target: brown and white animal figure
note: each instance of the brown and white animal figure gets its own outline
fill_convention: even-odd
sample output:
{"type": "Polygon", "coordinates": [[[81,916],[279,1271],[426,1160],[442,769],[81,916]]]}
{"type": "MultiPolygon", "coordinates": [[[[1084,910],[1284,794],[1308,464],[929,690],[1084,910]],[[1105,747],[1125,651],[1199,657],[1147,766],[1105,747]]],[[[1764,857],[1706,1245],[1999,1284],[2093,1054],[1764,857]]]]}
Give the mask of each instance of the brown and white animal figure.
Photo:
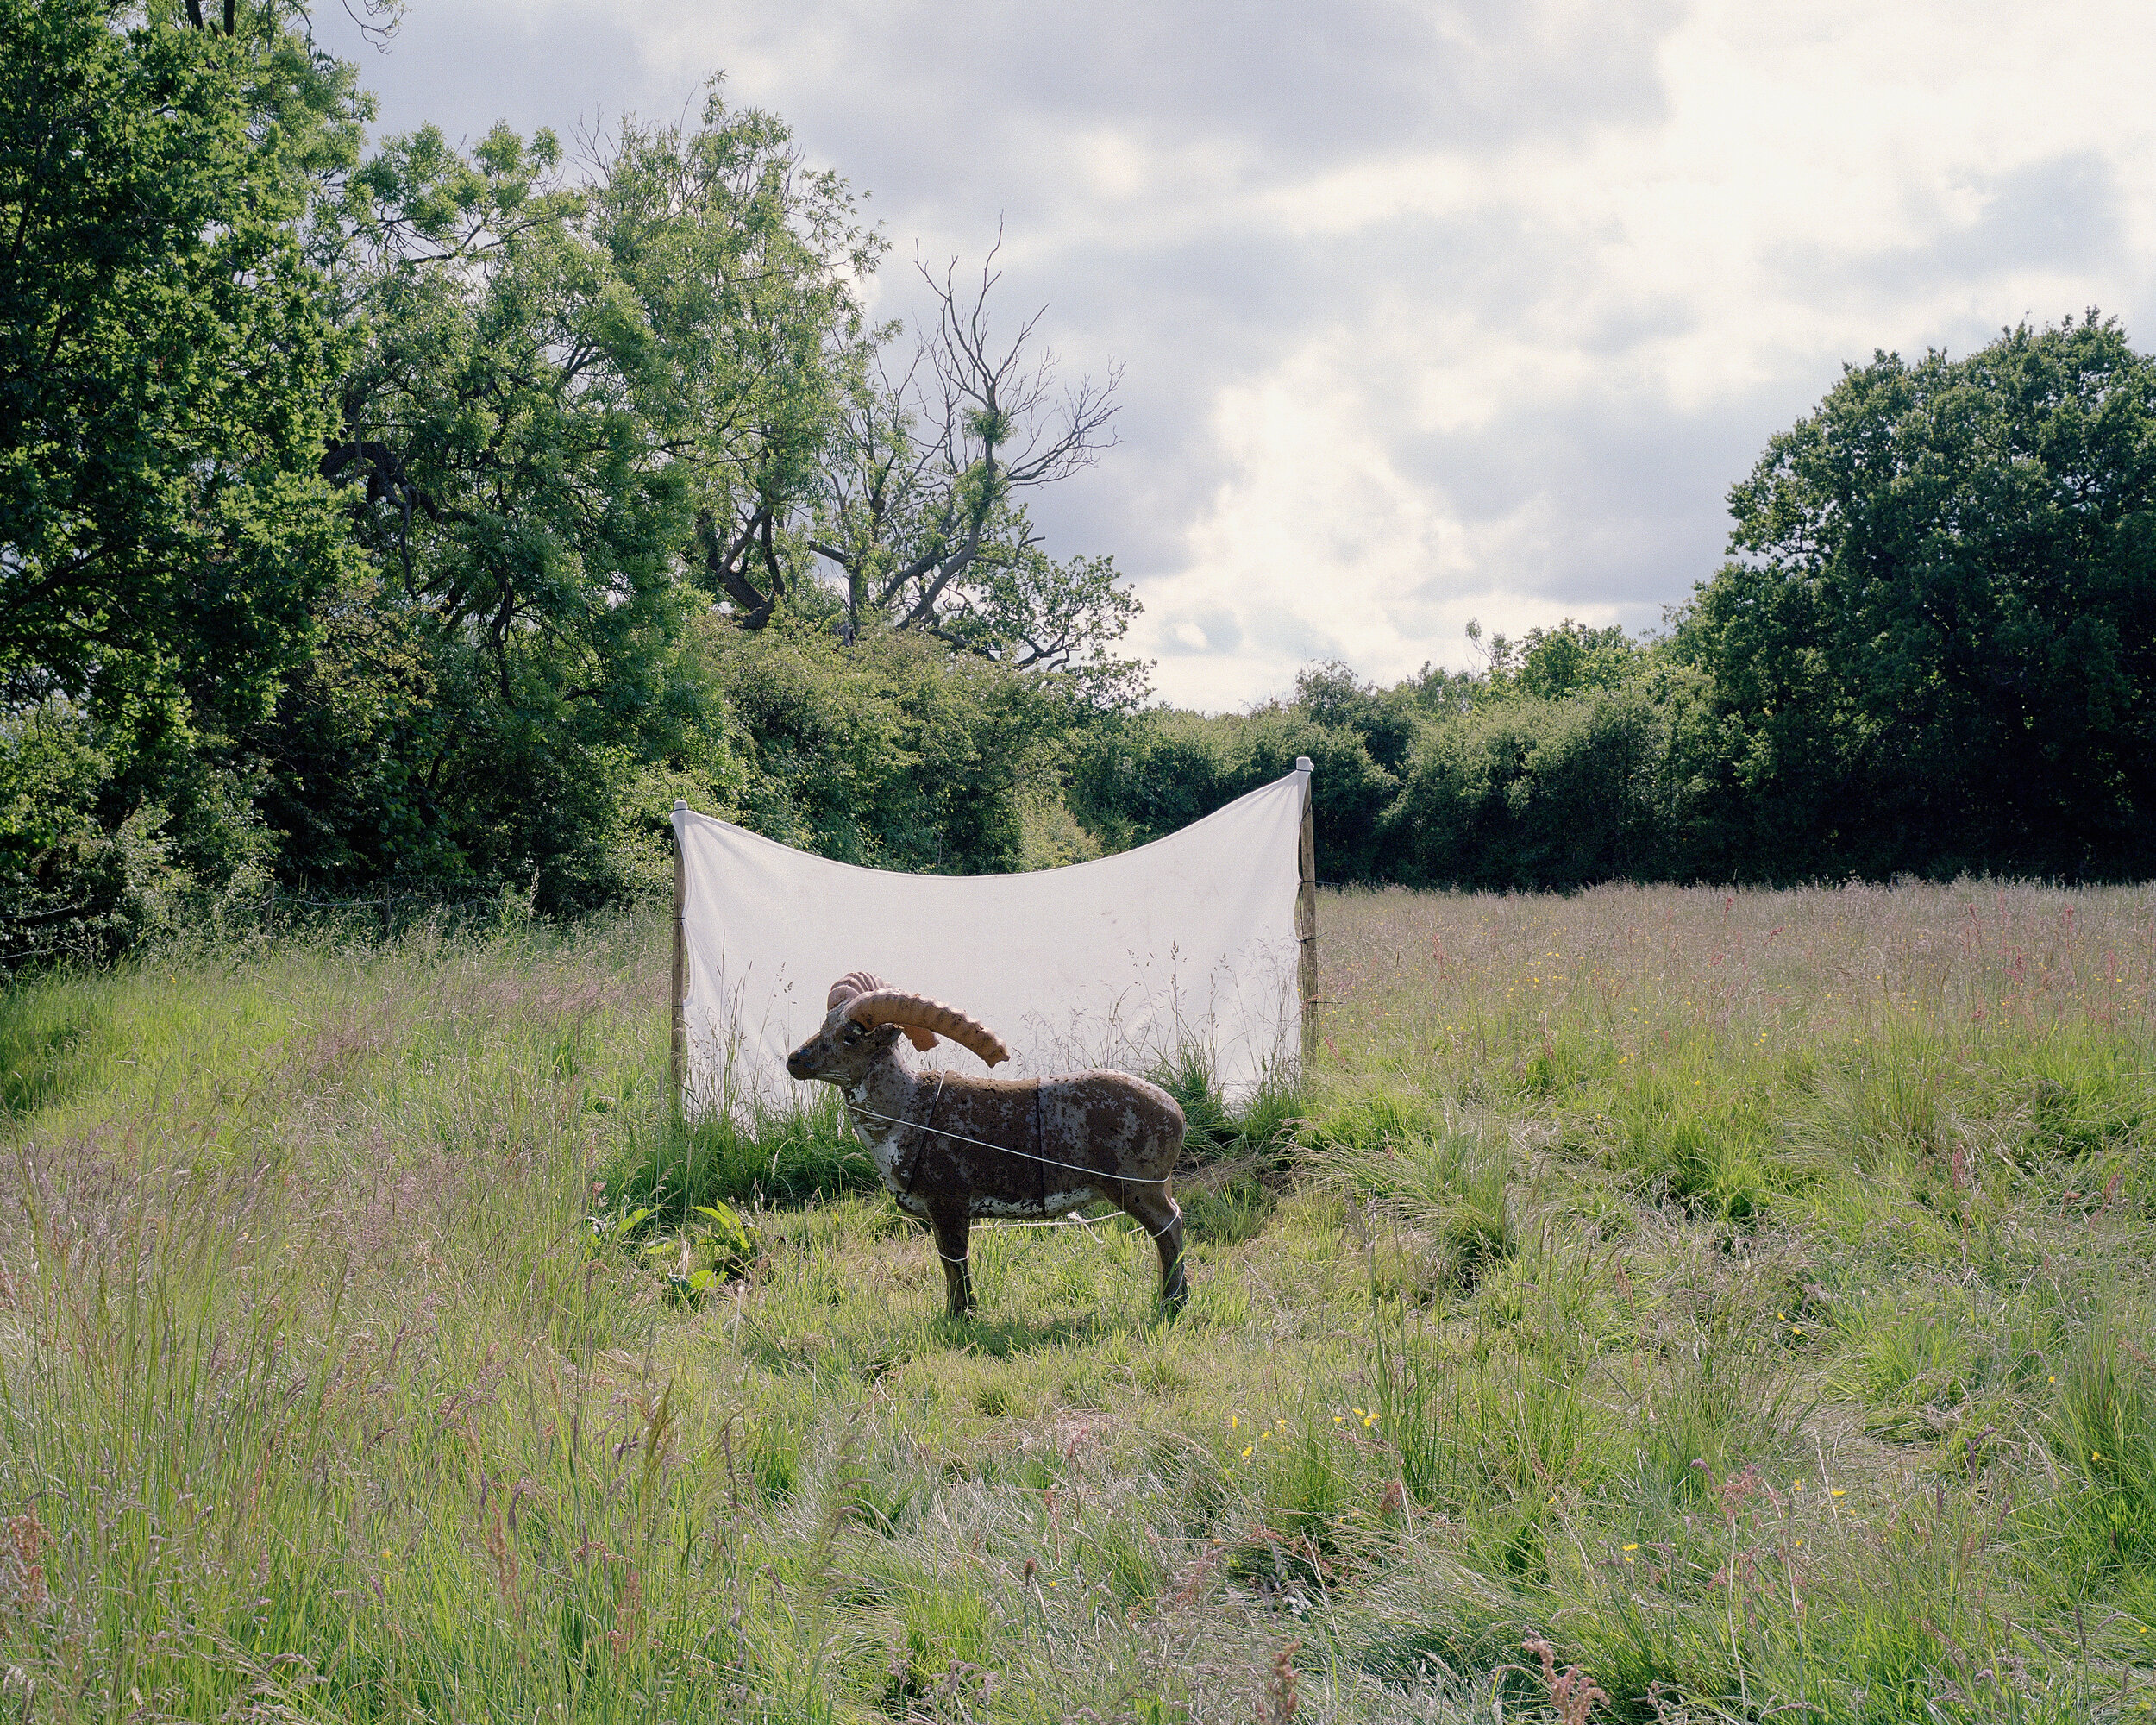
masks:
{"type": "Polygon", "coordinates": [[[1031,1220],[1060,1217],[1103,1198],[1134,1217],[1155,1239],[1159,1251],[1162,1299],[1177,1308],[1188,1299],[1181,1215],[1169,1182],[1185,1135],[1180,1105],[1159,1087],[1121,1072],[1097,1070],[1033,1079],[1006,1080],[907,1068],[896,1051],[902,1035],[924,1051],[943,1034],[993,1065],[1009,1058],[1004,1043],[976,1019],[926,996],[890,989],[874,976],[856,971],[832,985],[822,1027],[788,1057],[787,1070],[795,1079],[824,1081],[840,1088],[851,1125],[902,1210],[931,1224],[947,1278],[950,1313],[962,1317],[973,1304],[967,1258],[971,1220],[978,1216],[1031,1220]]]}

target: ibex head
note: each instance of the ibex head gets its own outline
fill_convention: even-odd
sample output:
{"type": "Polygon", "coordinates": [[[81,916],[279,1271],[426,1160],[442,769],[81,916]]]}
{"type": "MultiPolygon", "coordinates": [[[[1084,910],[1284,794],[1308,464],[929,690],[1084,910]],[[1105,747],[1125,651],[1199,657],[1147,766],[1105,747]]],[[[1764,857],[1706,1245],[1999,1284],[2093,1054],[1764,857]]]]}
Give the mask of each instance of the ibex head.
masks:
{"type": "Polygon", "coordinates": [[[894,1047],[901,1032],[923,1051],[934,1047],[938,1032],[971,1050],[992,1066],[1008,1058],[1008,1049],[986,1026],[952,1007],[923,995],[889,989],[874,975],[856,971],[833,985],[827,997],[827,1016],[818,1032],[788,1056],[787,1070],[793,1078],[850,1084],[865,1076],[869,1068],[894,1047]]]}

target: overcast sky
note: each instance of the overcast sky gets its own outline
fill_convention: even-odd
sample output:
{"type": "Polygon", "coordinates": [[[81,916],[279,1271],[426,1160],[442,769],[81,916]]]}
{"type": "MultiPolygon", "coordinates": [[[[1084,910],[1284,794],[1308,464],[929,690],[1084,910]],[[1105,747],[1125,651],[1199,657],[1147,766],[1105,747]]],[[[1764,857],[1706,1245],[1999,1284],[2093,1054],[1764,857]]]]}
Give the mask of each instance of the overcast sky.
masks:
{"type": "Polygon", "coordinates": [[[456,136],[636,114],[676,118],[721,69],[731,99],[780,114],[812,160],[844,172],[895,244],[877,289],[881,311],[912,312],[912,254],[977,260],[1004,223],[1006,311],[1050,308],[1043,326],[1069,373],[1125,367],[1118,448],[1034,509],[1056,554],[1112,552],[1145,602],[1135,637],[1163,699],[1219,710],[1285,692],[1303,664],[1336,656],[1379,681],[1466,661],[1465,623],[1514,632],[1564,618],[1645,628],[1718,565],[1727,532],[1724,496],[1764,444],[1873,349],[1967,351],[2016,321],[2053,322],[2092,305],[2121,317],[2138,348],[2156,344],[2156,9],[2144,4],[1855,3],[1538,4],[1507,0],[1439,3],[993,5],[970,0],[414,1],[386,53],[360,47],[331,5],[318,22],[380,97],[385,135],[432,120],[456,136]]]}

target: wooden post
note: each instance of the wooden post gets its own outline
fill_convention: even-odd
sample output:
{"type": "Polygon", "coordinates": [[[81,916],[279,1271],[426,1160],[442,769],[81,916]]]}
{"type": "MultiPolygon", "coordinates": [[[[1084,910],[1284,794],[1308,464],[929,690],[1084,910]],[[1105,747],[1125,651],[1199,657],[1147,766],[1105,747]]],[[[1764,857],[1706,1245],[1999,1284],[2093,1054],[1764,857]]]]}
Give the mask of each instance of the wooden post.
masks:
{"type": "Polygon", "coordinates": [[[686,1107],[686,998],[687,990],[687,963],[685,921],[686,876],[680,817],[688,810],[685,800],[676,800],[674,806],[674,899],[670,1040],[670,1077],[674,1106],[678,1111],[686,1107]]]}
{"type": "Polygon", "coordinates": [[[1308,757],[1298,757],[1295,768],[1304,775],[1300,850],[1300,884],[1298,896],[1296,919],[1299,944],[1299,988],[1301,1007],[1301,1054],[1306,1070],[1313,1056],[1316,1039],[1318,935],[1313,811],[1311,782],[1313,763],[1308,757]]]}

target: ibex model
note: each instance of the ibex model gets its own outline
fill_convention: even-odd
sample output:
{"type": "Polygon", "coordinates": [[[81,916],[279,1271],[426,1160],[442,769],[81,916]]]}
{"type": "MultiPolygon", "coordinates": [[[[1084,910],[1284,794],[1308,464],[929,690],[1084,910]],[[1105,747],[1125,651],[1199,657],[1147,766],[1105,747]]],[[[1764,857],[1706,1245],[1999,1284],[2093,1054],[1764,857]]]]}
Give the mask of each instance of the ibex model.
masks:
{"type": "Polygon", "coordinates": [[[1022,1081],[908,1070],[896,1053],[901,1034],[925,1051],[943,1034],[993,1065],[1008,1058],[1008,1049],[985,1025],[923,995],[889,989],[875,976],[856,971],[832,986],[821,1029],[787,1057],[787,1070],[796,1080],[818,1079],[840,1088],[851,1125],[902,1210],[931,1224],[947,1278],[950,1313],[962,1317],[973,1302],[966,1255],[973,1217],[1056,1218],[1104,1198],[1135,1218],[1155,1239],[1160,1254],[1162,1299],[1175,1308],[1187,1300],[1181,1213],[1169,1193],[1169,1178],[1184,1139],[1185,1120],[1178,1103],[1159,1087],[1120,1072],[1097,1070],[1022,1081]]]}

